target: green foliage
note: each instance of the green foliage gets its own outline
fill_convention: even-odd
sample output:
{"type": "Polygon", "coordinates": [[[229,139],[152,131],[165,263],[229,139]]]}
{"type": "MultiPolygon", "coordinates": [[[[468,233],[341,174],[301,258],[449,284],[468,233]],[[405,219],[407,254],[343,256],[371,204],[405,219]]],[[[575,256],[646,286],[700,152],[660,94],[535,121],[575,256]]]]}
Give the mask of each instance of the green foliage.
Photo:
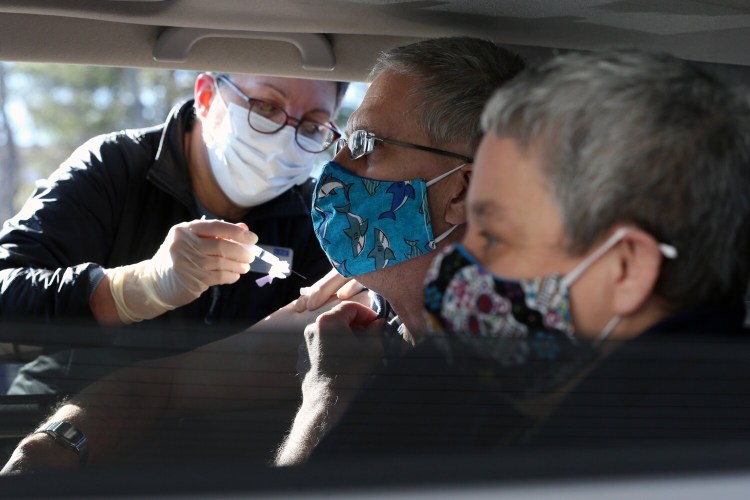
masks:
{"type": "MultiPolygon", "coordinates": [[[[96,135],[124,129],[155,125],[163,122],[172,107],[183,100],[191,97],[197,72],[180,71],[30,63],[3,63],[8,94],[3,105],[11,101],[22,104],[31,122],[30,129],[32,140],[19,144],[20,172],[16,177],[18,184],[13,187],[13,206],[18,209],[31,191],[35,180],[47,176],[80,145],[96,135]]],[[[19,129],[12,132],[16,139],[22,135],[19,129]]]]}
{"type": "Polygon", "coordinates": [[[22,84],[23,99],[32,117],[38,145],[56,146],[72,150],[92,136],[126,128],[133,128],[156,124],[164,120],[170,108],[177,102],[191,96],[195,73],[160,70],[48,64],[15,64],[13,70],[22,84]]]}
{"type": "MultiPolygon", "coordinates": [[[[33,63],[0,63],[4,72],[7,94],[5,101],[0,103],[8,111],[8,102],[22,103],[31,122],[27,131],[11,130],[12,136],[25,138],[18,146],[18,174],[14,177],[19,184],[8,188],[13,194],[13,205],[17,211],[31,192],[35,180],[46,177],[79,146],[96,135],[124,129],[155,125],[163,122],[174,105],[192,96],[196,72],[164,70],[33,63]],[[29,132],[32,138],[28,141],[29,132]]],[[[343,131],[349,115],[358,104],[365,87],[359,88],[350,87],[350,93],[358,97],[345,100],[336,122],[343,131]]],[[[321,155],[320,162],[325,162],[332,153],[332,148],[327,155],[321,155]]]]}

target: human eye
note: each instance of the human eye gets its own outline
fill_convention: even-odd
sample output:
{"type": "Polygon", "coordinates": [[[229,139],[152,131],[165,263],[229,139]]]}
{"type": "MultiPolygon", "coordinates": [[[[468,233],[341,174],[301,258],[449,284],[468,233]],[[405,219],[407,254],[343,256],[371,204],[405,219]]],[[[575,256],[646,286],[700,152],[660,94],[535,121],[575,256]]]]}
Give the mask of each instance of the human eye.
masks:
{"type": "Polygon", "coordinates": [[[298,130],[303,136],[311,138],[318,138],[324,136],[327,131],[327,127],[319,123],[314,122],[310,121],[304,121],[299,124],[298,130]]]}
{"type": "Polygon", "coordinates": [[[272,103],[260,100],[255,100],[252,104],[252,111],[266,118],[272,119],[279,116],[284,114],[283,110],[278,106],[272,103]]]}
{"type": "Polygon", "coordinates": [[[502,239],[497,235],[489,232],[485,230],[479,230],[478,235],[482,243],[482,247],[485,252],[496,251],[500,247],[502,243],[502,239]]]}

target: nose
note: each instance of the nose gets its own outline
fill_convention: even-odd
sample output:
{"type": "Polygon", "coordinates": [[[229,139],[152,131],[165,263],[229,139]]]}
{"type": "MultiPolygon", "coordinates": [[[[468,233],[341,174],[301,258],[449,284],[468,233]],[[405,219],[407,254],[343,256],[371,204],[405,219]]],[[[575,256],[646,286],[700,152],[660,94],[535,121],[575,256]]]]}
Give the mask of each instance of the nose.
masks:
{"type": "MultiPolygon", "coordinates": [[[[347,147],[342,147],[338,153],[335,153],[332,160],[345,167],[347,163],[351,161],[349,152],[347,147]]],[[[334,149],[338,145],[334,144],[334,149]]]]}
{"type": "Polygon", "coordinates": [[[287,119],[285,123],[285,124],[294,128],[295,127],[301,122],[301,120],[287,113],[287,119]]]}
{"type": "Polygon", "coordinates": [[[347,170],[360,176],[364,170],[366,163],[363,157],[353,161],[348,145],[344,143],[339,152],[333,156],[333,160],[347,170]]]}

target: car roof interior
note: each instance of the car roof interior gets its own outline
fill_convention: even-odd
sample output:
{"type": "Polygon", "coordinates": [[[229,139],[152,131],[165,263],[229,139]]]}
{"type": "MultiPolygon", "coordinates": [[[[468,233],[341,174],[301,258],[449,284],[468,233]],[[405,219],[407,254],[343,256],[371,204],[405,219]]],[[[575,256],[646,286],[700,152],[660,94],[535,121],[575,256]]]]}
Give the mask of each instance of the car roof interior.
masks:
{"type": "MultiPolygon", "coordinates": [[[[425,38],[465,35],[489,39],[515,50],[529,60],[544,59],[559,51],[630,47],[666,52],[713,66],[733,80],[750,84],[750,0],[0,0],[0,61],[219,71],[363,82],[380,52],[425,38]]],[[[205,495],[209,490],[232,497],[254,488],[259,494],[300,496],[302,486],[314,493],[342,483],[340,497],[371,488],[382,495],[384,485],[405,485],[406,495],[425,485],[437,486],[434,496],[444,498],[457,492],[485,496],[469,487],[470,482],[516,487],[525,479],[548,495],[554,486],[547,474],[550,470],[568,486],[572,479],[590,478],[613,491],[613,470],[622,464],[619,473],[641,474],[641,484],[658,493],[655,473],[671,472],[670,478],[682,480],[702,471],[714,478],[721,469],[747,471],[750,463],[745,441],[697,449],[643,447],[586,450],[573,461],[564,453],[533,454],[519,449],[505,450],[495,458],[461,453],[436,453],[415,464],[408,456],[369,462],[337,463],[334,475],[324,468],[290,468],[286,475],[248,470],[244,463],[195,461],[199,468],[166,469],[142,464],[118,476],[116,469],[103,468],[85,477],[63,473],[41,481],[34,475],[3,484],[6,497],[98,495],[163,496],[170,494],[205,495]],[[449,479],[465,489],[456,491],[449,479]]],[[[30,422],[38,422],[54,401],[51,395],[5,398],[0,429],[0,447],[26,432],[30,422]]],[[[80,331],[72,345],[97,346],[104,341],[98,331],[80,331]]],[[[168,439],[179,431],[190,437],[190,428],[207,435],[205,422],[198,419],[163,435],[168,439]]],[[[158,344],[161,337],[133,340],[117,337],[111,344],[158,344]]],[[[28,326],[13,326],[11,335],[24,339],[28,326]]],[[[732,493],[747,487],[747,475],[744,483],[725,483],[732,493]]],[[[669,490],[677,497],[697,483],[683,480],[682,490],[669,490]]],[[[37,338],[60,338],[58,331],[44,331],[37,338]]],[[[498,494],[522,496],[523,490],[504,489],[498,494]]],[[[588,482],[579,490],[582,497],[591,492],[588,482]]],[[[698,489],[692,498],[698,498],[706,490],[698,489]]],[[[218,431],[236,428],[230,423],[218,431]]],[[[22,352],[12,347],[14,357],[22,352]]]]}
{"type": "Polygon", "coordinates": [[[750,67],[750,51],[746,50],[750,34],[750,4],[743,0],[569,0],[281,0],[5,0],[0,3],[0,60],[224,71],[358,81],[363,81],[378,52],[419,39],[440,36],[470,35],[486,38],[512,47],[530,59],[548,54],[551,48],[566,50],[590,50],[614,46],[629,46],[669,52],[686,59],[750,67]]]}

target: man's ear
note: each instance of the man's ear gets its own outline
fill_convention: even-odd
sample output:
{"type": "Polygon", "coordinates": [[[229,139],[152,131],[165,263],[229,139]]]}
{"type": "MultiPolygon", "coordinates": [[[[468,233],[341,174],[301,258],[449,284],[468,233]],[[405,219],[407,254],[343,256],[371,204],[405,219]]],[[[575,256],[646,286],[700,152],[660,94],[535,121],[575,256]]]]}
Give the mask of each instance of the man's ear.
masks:
{"type": "Polygon", "coordinates": [[[473,168],[473,163],[466,163],[459,171],[454,174],[455,178],[452,184],[452,190],[450,194],[450,199],[446,210],[445,221],[452,225],[464,224],[467,220],[466,209],[466,196],[473,168]]]}
{"type": "Polygon", "coordinates": [[[210,108],[212,100],[216,93],[216,81],[213,75],[206,73],[201,73],[197,78],[195,84],[194,91],[195,109],[199,117],[204,118],[207,114],[210,108]]]}
{"type": "Polygon", "coordinates": [[[658,243],[650,234],[635,228],[629,230],[623,238],[620,244],[613,249],[616,258],[615,281],[613,291],[613,311],[620,316],[626,316],[639,310],[652,295],[659,275],[663,257],[658,243]]]}

